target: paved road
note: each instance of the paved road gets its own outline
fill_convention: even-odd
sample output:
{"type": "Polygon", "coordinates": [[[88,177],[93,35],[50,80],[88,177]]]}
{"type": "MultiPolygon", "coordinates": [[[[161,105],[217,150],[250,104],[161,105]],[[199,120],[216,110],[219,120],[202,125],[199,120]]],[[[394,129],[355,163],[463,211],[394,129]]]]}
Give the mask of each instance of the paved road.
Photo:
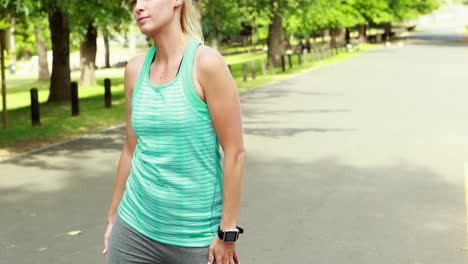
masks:
{"type": "MultiPolygon", "coordinates": [[[[455,41],[461,27],[446,26],[424,30],[404,47],[380,48],[345,61],[299,74],[295,77],[249,91],[241,95],[246,146],[248,153],[239,223],[247,230],[237,248],[243,264],[321,263],[326,264],[403,264],[468,264],[463,167],[468,160],[468,105],[468,45],[455,41]],[[430,36],[439,36],[436,41],[430,36]]],[[[105,263],[101,253],[105,218],[110,200],[119,156],[124,140],[124,126],[116,128],[16,159],[0,163],[0,263],[105,263]],[[82,234],[70,236],[65,233],[81,229],[82,234]]]]}

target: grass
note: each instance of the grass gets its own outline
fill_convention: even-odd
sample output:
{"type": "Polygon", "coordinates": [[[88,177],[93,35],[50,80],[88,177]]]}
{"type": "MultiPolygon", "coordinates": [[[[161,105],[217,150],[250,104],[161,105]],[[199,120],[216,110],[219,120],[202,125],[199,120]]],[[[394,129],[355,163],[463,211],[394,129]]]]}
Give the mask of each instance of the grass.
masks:
{"type": "MultiPolygon", "coordinates": [[[[125,122],[125,103],[123,83],[123,68],[96,70],[97,85],[89,87],[79,87],[80,109],[80,115],[72,118],[70,103],[66,102],[45,104],[49,91],[49,82],[37,82],[34,77],[23,77],[11,76],[7,78],[8,104],[8,128],[0,131],[0,158],[42,147],[46,145],[71,139],[81,135],[98,131],[111,126],[125,122]],[[40,107],[41,125],[33,127],[31,123],[30,110],[30,99],[29,90],[32,86],[38,88],[40,107]],[[112,108],[108,109],[104,108],[104,78],[112,78],[112,108]]],[[[261,51],[234,55],[224,57],[227,63],[232,65],[232,73],[234,77],[239,91],[241,92],[286,78],[305,69],[346,59],[359,53],[341,53],[325,60],[310,62],[310,56],[307,64],[298,65],[298,55],[292,55],[293,68],[289,69],[288,61],[286,56],[286,72],[282,72],[280,67],[275,68],[276,75],[271,75],[268,66],[266,70],[267,74],[263,77],[259,61],[262,57],[266,60],[266,52],[261,51]],[[256,60],[256,80],[252,80],[250,72],[247,81],[242,80],[242,63],[247,62],[250,70],[250,60],[256,60]]],[[[376,45],[363,44],[360,53],[373,48],[376,45]]],[[[72,81],[79,81],[79,72],[72,72],[72,81]]]]}

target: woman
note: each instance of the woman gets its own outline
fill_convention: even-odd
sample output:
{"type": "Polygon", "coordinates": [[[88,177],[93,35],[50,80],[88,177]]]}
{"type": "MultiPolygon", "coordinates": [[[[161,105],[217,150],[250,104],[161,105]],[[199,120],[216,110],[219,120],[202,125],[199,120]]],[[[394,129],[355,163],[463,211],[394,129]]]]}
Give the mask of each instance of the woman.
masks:
{"type": "Polygon", "coordinates": [[[243,141],[240,103],[236,85],[225,62],[219,52],[201,44],[202,35],[196,11],[191,0],[132,0],[133,14],[144,34],[151,37],[154,43],[146,54],[134,57],[126,65],[124,83],[127,111],[127,136],[119,162],[112,200],[107,219],[107,226],[104,237],[104,254],[109,264],[121,263],[202,264],[208,263],[225,264],[240,263],[235,242],[242,230],[237,224],[244,164],[246,156],[243,141]],[[225,155],[221,163],[220,145],[225,155]]]}

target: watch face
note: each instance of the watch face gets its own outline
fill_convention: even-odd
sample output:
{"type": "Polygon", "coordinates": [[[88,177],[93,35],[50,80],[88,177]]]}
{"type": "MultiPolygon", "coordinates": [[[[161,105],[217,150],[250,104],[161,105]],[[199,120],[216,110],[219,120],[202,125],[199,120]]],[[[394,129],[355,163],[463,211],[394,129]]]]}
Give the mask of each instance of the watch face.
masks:
{"type": "Polygon", "coordinates": [[[237,232],[233,231],[228,231],[226,232],[225,233],[225,241],[233,242],[236,241],[237,232]]]}

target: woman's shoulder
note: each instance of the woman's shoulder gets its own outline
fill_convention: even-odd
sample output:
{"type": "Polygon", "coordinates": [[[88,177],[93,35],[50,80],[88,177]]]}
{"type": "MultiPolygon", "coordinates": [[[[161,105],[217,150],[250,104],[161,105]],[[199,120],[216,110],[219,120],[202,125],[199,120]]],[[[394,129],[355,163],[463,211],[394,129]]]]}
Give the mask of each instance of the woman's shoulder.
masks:
{"type": "Polygon", "coordinates": [[[129,60],[128,60],[126,65],[125,68],[125,77],[128,78],[132,78],[138,75],[145,61],[146,56],[149,51],[149,49],[147,52],[140,54],[136,55],[129,60]]]}
{"type": "Polygon", "coordinates": [[[197,69],[202,75],[203,73],[208,74],[213,73],[213,71],[219,70],[219,67],[223,68],[226,64],[225,60],[221,53],[217,50],[204,44],[200,44],[195,53],[194,58],[196,66],[197,64],[197,69]]]}
{"type": "Polygon", "coordinates": [[[145,60],[147,53],[146,51],[145,53],[139,54],[135,56],[128,60],[125,69],[125,71],[132,72],[138,72],[139,70],[142,66],[145,60]]]}

